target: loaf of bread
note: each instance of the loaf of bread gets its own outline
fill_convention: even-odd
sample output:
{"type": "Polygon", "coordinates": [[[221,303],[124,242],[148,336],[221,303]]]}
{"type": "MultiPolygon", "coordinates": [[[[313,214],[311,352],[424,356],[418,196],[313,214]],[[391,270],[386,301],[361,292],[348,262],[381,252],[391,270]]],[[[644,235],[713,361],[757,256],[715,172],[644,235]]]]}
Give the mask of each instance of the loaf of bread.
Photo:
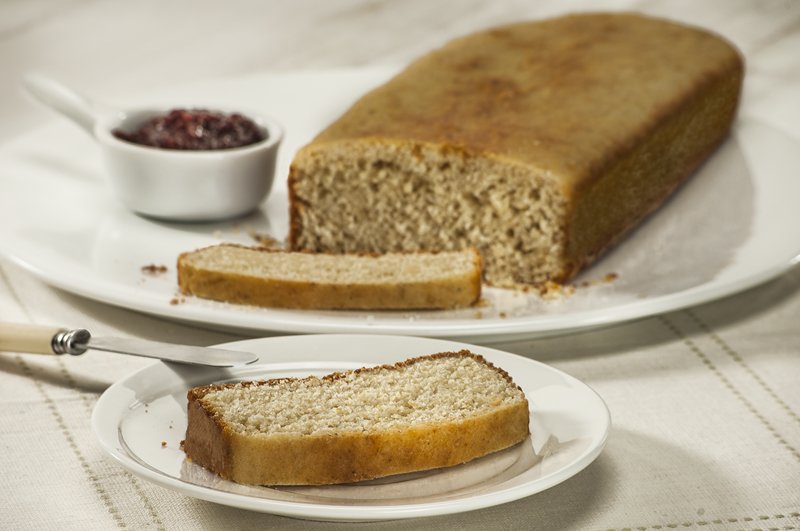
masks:
{"type": "Polygon", "coordinates": [[[295,155],[289,175],[290,211],[290,244],[293,249],[330,252],[388,252],[427,249],[453,250],[475,245],[483,255],[486,281],[495,286],[541,285],[550,281],[565,282],[591,263],[668,197],[727,137],[737,107],[743,75],[742,57],[730,43],[709,32],[661,19],[624,14],[582,14],[505,26],[459,38],[417,60],[387,83],[368,93],[295,155]]]}
{"type": "Polygon", "coordinates": [[[355,254],[346,255],[281,251],[224,244],[184,253],[179,256],[177,264],[179,290],[184,294],[221,301],[267,307],[305,309],[356,309],[375,310],[398,309],[445,309],[471,305],[479,299],[481,291],[481,259],[476,249],[470,248],[461,251],[392,253],[383,255],[355,254]]]}
{"type": "Polygon", "coordinates": [[[188,425],[183,447],[189,459],[226,479],[245,484],[272,485],[300,485],[344,483],[460,464],[517,444],[529,435],[529,405],[522,391],[504,371],[487,362],[484,358],[465,350],[412,358],[400,363],[300,379],[281,379],[191,388],[188,394],[188,425]]]}

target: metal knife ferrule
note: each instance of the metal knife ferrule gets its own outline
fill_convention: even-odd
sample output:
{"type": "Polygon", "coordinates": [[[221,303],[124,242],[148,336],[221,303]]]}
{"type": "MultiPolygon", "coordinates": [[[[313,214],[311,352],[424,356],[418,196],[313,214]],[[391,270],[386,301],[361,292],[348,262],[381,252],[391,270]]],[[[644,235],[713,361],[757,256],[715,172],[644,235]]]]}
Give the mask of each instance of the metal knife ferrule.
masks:
{"type": "Polygon", "coordinates": [[[51,342],[51,346],[54,353],[59,354],[81,355],[88,349],[88,345],[91,338],[90,332],[85,329],[74,329],[72,330],[63,330],[54,335],[51,342]]]}

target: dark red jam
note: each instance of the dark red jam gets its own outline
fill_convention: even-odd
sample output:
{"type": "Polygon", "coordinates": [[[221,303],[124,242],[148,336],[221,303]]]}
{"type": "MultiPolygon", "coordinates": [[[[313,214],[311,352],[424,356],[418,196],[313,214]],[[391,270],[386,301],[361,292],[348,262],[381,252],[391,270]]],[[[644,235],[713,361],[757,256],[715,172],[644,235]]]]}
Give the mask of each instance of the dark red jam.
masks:
{"type": "Polygon", "coordinates": [[[144,123],[140,128],[133,132],[118,130],[113,131],[114,136],[122,140],[141,145],[173,150],[220,150],[246,146],[259,142],[265,138],[260,128],[252,120],[238,113],[229,114],[201,109],[175,109],[164,115],[157,116],[144,123]]]}

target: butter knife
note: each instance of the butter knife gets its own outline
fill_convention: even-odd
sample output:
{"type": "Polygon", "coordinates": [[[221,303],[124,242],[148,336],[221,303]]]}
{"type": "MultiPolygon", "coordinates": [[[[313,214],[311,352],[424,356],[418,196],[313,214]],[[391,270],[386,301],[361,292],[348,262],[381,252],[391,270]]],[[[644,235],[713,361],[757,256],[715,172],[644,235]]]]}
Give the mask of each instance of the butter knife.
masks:
{"type": "Polygon", "coordinates": [[[0,351],[58,355],[68,354],[79,355],[88,350],[104,351],[145,357],[186,364],[220,367],[233,367],[245,365],[255,362],[259,357],[252,353],[215,348],[182,345],[139,339],[104,337],[93,337],[87,329],[68,329],[43,325],[0,323],[0,351]]]}

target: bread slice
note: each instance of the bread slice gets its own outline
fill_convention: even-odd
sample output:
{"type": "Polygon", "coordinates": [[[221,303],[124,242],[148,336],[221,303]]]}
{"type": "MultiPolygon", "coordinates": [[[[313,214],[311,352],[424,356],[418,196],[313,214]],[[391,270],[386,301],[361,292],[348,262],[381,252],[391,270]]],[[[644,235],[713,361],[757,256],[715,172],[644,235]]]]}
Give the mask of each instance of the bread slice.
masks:
{"type": "Polygon", "coordinates": [[[504,26],[459,38],[418,59],[386,84],[368,93],[295,155],[290,172],[290,244],[293,249],[330,252],[381,252],[478,247],[484,260],[486,282],[495,286],[542,285],[549,281],[565,282],[593,261],[660,204],[714,151],[727,135],[737,107],[743,75],[742,57],[730,43],[706,31],[665,20],[627,13],[593,13],[504,26]]]}
{"type": "Polygon", "coordinates": [[[188,392],[188,425],[183,447],[189,459],[226,479],[245,484],[276,485],[299,485],[344,483],[459,464],[517,444],[529,435],[529,405],[522,391],[505,372],[478,355],[462,350],[413,358],[400,363],[331,374],[322,378],[284,379],[197,387],[188,392]]]}
{"type": "Polygon", "coordinates": [[[234,245],[218,245],[180,254],[177,264],[179,287],[182,293],[221,301],[267,307],[307,309],[445,309],[471,305],[479,299],[481,291],[481,258],[475,249],[452,252],[422,252],[379,255],[356,254],[340,255],[280,251],[234,245]]]}

